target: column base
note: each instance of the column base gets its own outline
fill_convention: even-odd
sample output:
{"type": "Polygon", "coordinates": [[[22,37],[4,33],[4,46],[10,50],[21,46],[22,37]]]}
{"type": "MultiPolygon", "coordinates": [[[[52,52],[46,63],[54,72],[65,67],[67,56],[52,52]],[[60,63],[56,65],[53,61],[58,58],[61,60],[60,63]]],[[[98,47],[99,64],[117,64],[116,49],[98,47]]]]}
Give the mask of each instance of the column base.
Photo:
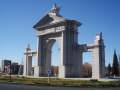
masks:
{"type": "Polygon", "coordinates": [[[65,78],[65,66],[59,66],[59,73],[58,77],[61,78],[65,78]]]}
{"type": "Polygon", "coordinates": [[[40,68],[41,67],[37,66],[35,67],[34,68],[34,77],[39,77],[40,75],[40,68]]]}

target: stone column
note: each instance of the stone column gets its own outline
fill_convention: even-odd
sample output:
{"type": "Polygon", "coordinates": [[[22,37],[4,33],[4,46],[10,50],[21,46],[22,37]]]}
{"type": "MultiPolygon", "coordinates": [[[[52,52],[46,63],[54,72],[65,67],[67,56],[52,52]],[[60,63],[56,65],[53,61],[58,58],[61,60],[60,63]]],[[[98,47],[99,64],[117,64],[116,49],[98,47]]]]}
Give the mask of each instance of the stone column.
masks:
{"type": "Polygon", "coordinates": [[[75,67],[74,72],[75,72],[77,77],[82,77],[82,73],[83,65],[83,52],[82,52],[78,50],[80,49],[76,50],[76,55],[75,60],[76,58],[76,64],[74,64],[74,69],[75,67]]]}
{"type": "Polygon", "coordinates": [[[65,78],[65,66],[64,65],[66,53],[65,52],[65,48],[64,50],[66,43],[65,45],[64,39],[65,41],[63,31],[61,34],[61,38],[59,39],[60,47],[60,60],[59,73],[58,77],[61,78],[65,78]]]}
{"type": "Polygon", "coordinates": [[[34,77],[39,77],[40,75],[40,62],[41,58],[40,60],[41,54],[41,39],[38,35],[37,49],[37,53],[35,62],[34,71],[34,77]]]}
{"type": "Polygon", "coordinates": [[[25,52],[24,55],[25,56],[24,63],[24,68],[23,75],[26,76],[30,76],[31,75],[32,65],[32,56],[30,47],[27,47],[25,52]]]}
{"type": "Polygon", "coordinates": [[[92,68],[92,78],[96,79],[103,78],[105,75],[105,48],[104,43],[102,37],[102,33],[101,33],[97,35],[96,36],[95,45],[93,50],[93,54],[91,55],[93,55],[92,68]]]}
{"type": "Polygon", "coordinates": [[[37,60],[35,62],[35,66],[34,71],[35,69],[34,74],[34,76],[37,77],[41,76],[45,76],[46,73],[45,68],[46,52],[46,42],[45,44],[46,40],[41,36],[39,36],[38,39],[38,45],[37,56],[37,60]]]}
{"type": "Polygon", "coordinates": [[[83,55],[76,50],[78,48],[73,46],[77,45],[76,46],[78,45],[77,37],[78,39],[77,34],[77,27],[76,23],[69,21],[69,23],[68,21],[65,29],[62,33],[61,40],[61,66],[58,68],[60,68],[59,71],[59,77],[61,78],[65,78],[69,77],[67,78],[74,77],[80,77],[80,68],[81,62],[79,60],[83,59],[82,58],[81,56],[83,55]],[[78,53],[80,55],[80,59],[78,55],[78,53]]]}

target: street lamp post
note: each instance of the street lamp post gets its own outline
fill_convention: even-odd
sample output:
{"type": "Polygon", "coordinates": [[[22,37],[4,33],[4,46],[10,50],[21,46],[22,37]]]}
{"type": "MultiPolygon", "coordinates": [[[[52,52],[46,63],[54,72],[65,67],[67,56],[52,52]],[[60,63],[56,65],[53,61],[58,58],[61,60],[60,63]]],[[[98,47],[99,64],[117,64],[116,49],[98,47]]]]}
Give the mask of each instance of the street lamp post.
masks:
{"type": "Polygon", "coordinates": [[[10,64],[9,68],[10,72],[9,74],[10,78],[9,76],[10,82],[12,80],[11,75],[11,62],[10,60],[10,64]]]}
{"type": "Polygon", "coordinates": [[[50,79],[51,71],[50,68],[47,73],[48,75],[48,83],[50,83],[50,79]]]}

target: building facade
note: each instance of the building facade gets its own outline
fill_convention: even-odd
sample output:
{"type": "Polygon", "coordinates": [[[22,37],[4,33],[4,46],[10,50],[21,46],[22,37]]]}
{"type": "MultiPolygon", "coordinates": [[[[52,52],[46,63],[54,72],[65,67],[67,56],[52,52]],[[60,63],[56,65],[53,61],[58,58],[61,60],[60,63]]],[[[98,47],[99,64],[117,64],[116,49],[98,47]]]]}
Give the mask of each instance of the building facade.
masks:
{"type": "Polygon", "coordinates": [[[2,60],[1,65],[1,71],[4,73],[8,73],[9,75],[10,70],[11,60],[2,60]]]}

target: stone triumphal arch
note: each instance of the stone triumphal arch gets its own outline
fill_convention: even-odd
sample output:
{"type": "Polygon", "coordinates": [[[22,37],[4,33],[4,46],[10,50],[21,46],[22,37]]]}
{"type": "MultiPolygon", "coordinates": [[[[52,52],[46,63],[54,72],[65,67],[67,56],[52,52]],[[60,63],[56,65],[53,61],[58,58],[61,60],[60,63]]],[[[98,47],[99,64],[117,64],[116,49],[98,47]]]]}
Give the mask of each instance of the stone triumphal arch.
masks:
{"type": "Polygon", "coordinates": [[[60,78],[73,77],[81,77],[82,73],[82,69],[83,55],[84,52],[91,52],[92,54],[92,78],[98,79],[104,77],[105,73],[105,52],[104,47],[105,49],[104,42],[102,37],[102,33],[96,35],[96,37],[94,43],[89,45],[87,44],[78,44],[78,28],[81,24],[81,23],[75,20],[69,20],[61,16],[59,13],[60,8],[56,5],[54,5],[52,9],[36,24],[35,24],[33,28],[35,28],[37,34],[38,40],[38,48],[36,52],[32,52],[29,46],[24,53],[25,57],[24,64],[24,76],[29,76],[31,72],[32,66],[32,56],[36,56],[35,64],[34,69],[34,77],[47,76],[47,73],[48,71],[51,67],[51,48],[54,43],[55,42],[57,41],[59,43],[60,47],[60,60],[59,73],[58,77],[60,78]]]}

